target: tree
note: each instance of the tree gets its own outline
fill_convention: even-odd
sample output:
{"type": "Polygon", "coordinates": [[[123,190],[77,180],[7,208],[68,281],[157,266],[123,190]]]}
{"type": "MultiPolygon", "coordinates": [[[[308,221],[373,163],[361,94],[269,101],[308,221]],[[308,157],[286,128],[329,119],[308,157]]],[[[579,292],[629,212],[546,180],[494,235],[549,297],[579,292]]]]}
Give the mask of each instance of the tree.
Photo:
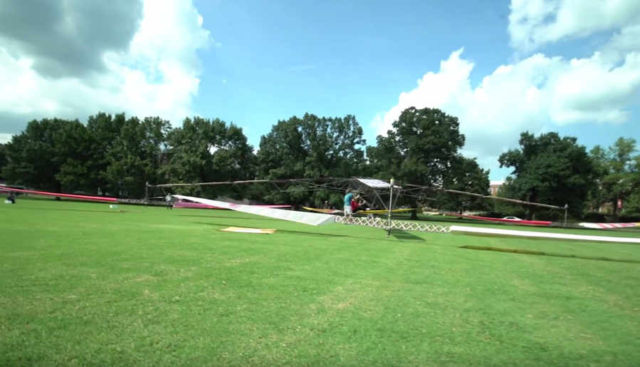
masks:
{"type": "MultiPolygon", "coordinates": [[[[365,143],[362,130],[354,116],[348,115],[342,118],[319,117],[312,114],[306,114],[301,118],[295,117],[279,121],[268,134],[262,137],[257,155],[258,167],[258,176],[265,179],[347,177],[358,175],[364,167],[364,152],[362,148],[365,143]]],[[[324,190],[309,193],[306,188],[298,185],[290,185],[286,192],[270,192],[266,190],[261,193],[267,201],[297,204],[306,203],[312,205],[319,205],[327,200],[336,205],[340,205],[341,195],[324,190]]]]}
{"type": "MultiPolygon", "coordinates": [[[[228,125],[219,119],[212,120],[196,117],[185,119],[181,128],[174,129],[167,135],[168,151],[167,149],[168,162],[163,168],[163,173],[169,181],[186,183],[249,179],[254,177],[255,158],[251,146],[247,144],[247,139],[240,128],[232,124],[228,125]]],[[[188,193],[203,194],[214,196],[226,194],[240,196],[240,189],[227,186],[221,187],[193,187],[182,190],[188,193]]]]}
{"type": "Polygon", "coordinates": [[[89,138],[89,134],[85,126],[77,121],[65,123],[57,138],[55,155],[59,165],[59,169],[54,177],[60,184],[60,191],[65,192],[86,192],[91,191],[90,184],[90,163],[91,157],[90,152],[91,142],[89,138]]]}
{"type": "MultiPolygon", "coordinates": [[[[451,169],[445,177],[444,187],[448,189],[468,192],[486,195],[489,193],[489,171],[481,168],[475,159],[466,158],[460,155],[454,160],[451,169]]],[[[438,196],[437,206],[444,209],[451,210],[455,210],[461,212],[472,209],[481,210],[488,210],[492,206],[483,198],[458,194],[447,194],[443,193],[438,196]]]]}
{"type": "Polygon", "coordinates": [[[141,121],[133,117],[124,121],[120,127],[119,133],[109,145],[109,150],[105,152],[107,166],[103,174],[107,188],[114,192],[118,192],[118,196],[141,198],[145,194],[145,182],[158,183],[159,173],[163,145],[170,126],[168,121],[155,117],[148,117],[141,121]]]}
{"type": "Polygon", "coordinates": [[[387,180],[391,178],[401,178],[401,163],[404,159],[403,153],[400,150],[396,144],[397,137],[391,137],[390,134],[396,134],[392,131],[389,131],[387,136],[378,135],[376,139],[376,146],[368,146],[366,149],[366,153],[368,160],[367,172],[369,176],[372,176],[387,180]]]}
{"type": "Polygon", "coordinates": [[[585,147],[576,143],[576,138],[570,137],[561,137],[555,132],[546,133],[537,137],[525,131],[521,136],[519,142],[520,148],[510,150],[499,157],[500,167],[512,167],[513,178],[507,182],[505,189],[518,199],[562,206],[568,203],[570,212],[575,216],[581,216],[585,201],[595,182],[597,167],[587,153],[585,147]]]}
{"type": "Polygon", "coordinates": [[[631,167],[631,179],[634,184],[634,189],[625,202],[623,214],[631,216],[640,216],[640,155],[636,155],[633,160],[633,163],[631,167]]]}
{"type": "Polygon", "coordinates": [[[59,119],[44,119],[39,121],[34,120],[30,122],[24,132],[13,137],[12,141],[6,145],[6,155],[7,163],[3,170],[3,174],[9,183],[19,184],[36,188],[58,191],[69,191],[84,190],[87,185],[86,175],[88,158],[89,144],[85,127],[76,120],[70,121],[59,119]]]}
{"type": "Polygon", "coordinates": [[[439,110],[430,108],[418,109],[412,107],[403,111],[398,120],[393,122],[393,129],[388,131],[386,137],[377,136],[378,147],[368,147],[367,154],[372,166],[378,172],[392,174],[403,181],[427,186],[440,187],[444,182],[445,178],[458,158],[457,151],[464,145],[465,137],[459,131],[459,123],[456,117],[450,116],[439,110]]]}
{"type": "Polygon", "coordinates": [[[113,115],[101,112],[88,118],[87,125],[87,129],[90,135],[91,147],[89,151],[91,156],[90,162],[89,179],[91,183],[92,192],[99,192],[108,193],[114,195],[118,195],[118,182],[111,181],[107,176],[107,170],[110,164],[110,152],[120,137],[122,129],[126,122],[126,117],[124,113],[113,115]]]}
{"type": "Polygon", "coordinates": [[[2,173],[4,167],[7,163],[6,150],[6,145],[4,144],[0,144],[0,179],[3,179],[4,177],[2,173]]]}
{"type": "MultiPolygon", "coordinates": [[[[367,154],[370,164],[370,168],[378,178],[387,179],[393,177],[403,182],[426,186],[435,189],[442,188],[445,184],[456,181],[454,171],[456,164],[460,164],[458,171],[462,172],[467,168],[472,168],[470,163],[461,158],[458,154],[458,149],[464,145],[465,137],[459,131],[459,124],[458,119],[439,110],[430,108],[418,109],[412,107],[403,111],[398,119],[392,123],[393,128],[387,132],[387,136],[377,136],[377,147],[367,147],[367,154]]],[[[464,173],[458,173],[458,181],[463,182],[464,173]]],[[[408,202],[413,206],[418,205],[415,199],[408,202]]]]}
{"type": "Polygon", "coordinates": [[[640,188],[640,155],[633,155],[636,151],[636,141],[631,138],[627,139],[620,137],[613,145],[606,150],[597,145],[590,151],[591,156],[596,165],[598,176],[598,184],[592,191],[592,195],[593,205],[597,207],[604,203],[608,202],[612,204],[614,218],[618,216],[618,201],[623,202],[623,213],[629,215],[636,214],[640,214],[640,210],[636,210],[637,192],[640,188]]]}

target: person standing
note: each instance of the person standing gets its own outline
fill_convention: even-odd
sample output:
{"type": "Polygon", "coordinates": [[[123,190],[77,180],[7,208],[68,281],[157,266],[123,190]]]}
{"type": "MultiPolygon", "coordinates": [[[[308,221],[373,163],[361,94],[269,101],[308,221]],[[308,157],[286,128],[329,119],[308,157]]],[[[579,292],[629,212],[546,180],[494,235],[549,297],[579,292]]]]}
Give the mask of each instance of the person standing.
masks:
{"type": "Polygon", "coordinates": [[[359,209],[360,203],[360,199],[358,195],[357,195],[352,199],[351,204],[351,214],[355,214],[359,209]]]}
{"type": "Polygon", "coordinates": [[[165,198],[167,207],[167,209],[172,209],[173,205],[172,201],[172,197],[171,194],[167,194],[165,198]]]}
{"type": "Polygon", "coordinates": [[[351,216],[352,212],[351,202],[352,202],[354,196],[348,189],[344,198],[344,215],[347,216],[351,216]]]}

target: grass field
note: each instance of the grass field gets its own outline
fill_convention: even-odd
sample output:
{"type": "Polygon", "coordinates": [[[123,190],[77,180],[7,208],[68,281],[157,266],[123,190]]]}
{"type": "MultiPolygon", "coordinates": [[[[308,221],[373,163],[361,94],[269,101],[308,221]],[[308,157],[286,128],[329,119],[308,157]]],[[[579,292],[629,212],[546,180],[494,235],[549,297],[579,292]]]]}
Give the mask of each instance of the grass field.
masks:
{"type": "Polygon", "coordinates": [[[299,365],[319,366],[490,365],[634,366],[640,364],[640,246],[632,245],[399,232],[388,238],[383,230],[341,225],[313,227],[225,211],[187,210],[129,206],[112,209],[106,204],[61,202],[51,200],[18,200],[17,205],[0,205],[0,365],[234,365],[238,366],[299,365]],[[562,256],[542,256],[463,249],[461,245],[538,251],[562,256]],[[226,233],[219,230],[231,226],[277,229],[273,235],[226,233]]]}

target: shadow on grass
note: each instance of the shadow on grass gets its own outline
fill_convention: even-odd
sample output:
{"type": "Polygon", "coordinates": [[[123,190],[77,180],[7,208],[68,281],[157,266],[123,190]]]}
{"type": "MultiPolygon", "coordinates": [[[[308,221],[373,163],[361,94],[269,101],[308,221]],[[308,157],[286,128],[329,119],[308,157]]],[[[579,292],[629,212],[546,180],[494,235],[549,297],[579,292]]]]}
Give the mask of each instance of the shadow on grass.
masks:
{"type": "MultiPolygon", "coordinates": [[[[380,235],[375,237],[369,236],[330,233],[324,232],[315,232],[283,229],[275,228],[276,230],[275,234],[281,233],[288,234],[320,237],[343,238],[366,239],[380,241],[386,241],[390,240],[386,235],[385,231],[379,231],[380,235]]],[[[405,240],[424,241],[424,239],[403,231],[403,234],[396,236],[396,231],[393,232],[395,238],[399,240],[405,240]]],[[[236,226],[238,224],[209,222],[193,222],[200,225],[207,225],[218,228],[222,228],[230,226],[236,226]]]]}
{"type": "MultiPolygon", "coordinates": [[[[324,237],[351,237],[353,236],[346,235],[326,233],[316,232],[308,232],[304,231],[288,230],[275,228],[276,232],[274,233],[284,233],[295,234],[315,236],[324,237]]],[[[231,226],[238,226],[227,223],[203,222],[194,222],[201,225],[208,225],[221,228],[231,226]]],[[[241,226],[239,226],[245,228],[247,227],[241,226]]]]}
{"type": "Polygon", "coordinates": [[[401,230],[392,230],[391,233],[392,236],[397,239],[402,240],[422,241],[426,241],[424,239],[409,232],[401,230]]]}
{"type": "Polygon", "coordinates": [[[612,262],[633,263],[640,264],[640,261],[636,260],[620,259],[615,259],[604,257],[597,257],[574,255],[561,254],[553,253],[549,253],[541,251],[537,251],[522,249],[499,248],[486,246],[477,246],[465,245],[459,247],[465,249],[487,251],[491,251],[516,254],[529,255],[546,256],[567,258],[571,258],[588,260],[605,261],[612,262]]]}

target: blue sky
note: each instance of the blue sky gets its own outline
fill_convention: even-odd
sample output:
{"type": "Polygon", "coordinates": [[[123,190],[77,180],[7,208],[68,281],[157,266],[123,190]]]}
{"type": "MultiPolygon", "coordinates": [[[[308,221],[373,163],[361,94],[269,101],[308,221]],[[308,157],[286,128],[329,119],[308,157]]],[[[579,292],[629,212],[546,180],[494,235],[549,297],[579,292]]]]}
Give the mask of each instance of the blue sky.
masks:
{"type": "MultiPolygon", "coordinates": [[[[459,47],[465,47],[466,52],[486,61],[486,68],[480,67],[473,74],[476,79],[510,56],[506,31],[508,6],[489,8],[475,2],[455,1],[436,3],[421,1],[328,1],[324,2],[296,1],[269,2],[257,1],[196,1],[196,6],[204,17],[204,27],[210,29],[215,40],[220,46],[201,51],[204,70],[201,89],[194,103],[197,113],[232,120],[246,127],[247,133],[254,145],[275,121],[308,112],[323,115],[337,115],[354,114],[365,128],[382,109],[394,106],[400,92],[412,88],[426,71],[437,69],[441,60],[459,47]]],[[[373,143],[376,135],[375,129],[366,129],[368,142],[373,143]]]]}
{"type": "Polygon", "coordinates": [[[161,0],[93,2],[76,1],[63,5],[52,2],[46,10],[29,2],[10,2],[0,10],[0,143],[21,131],[30,119],[56,116],[83,120],[99,111],[143,116],[158,115],[178,125],[185,116],[217,117],[241,126],[254,148],[277,121],[308,112],[324,116],[355,115],[364,129],[368,144],[375,144],[375,136],[386,131],[404,107],[438,107],[460,119],[461,129],[468,139],[463,152],[491,171],[491,180],[503,179],[510,171],[498,168],[498,154],[517,146],[519,133],[525,130],[538,134],[550,130],[577,137],[580,144],[610,146],[619,136],[640,138],[640,1],[599,2],[559,0],[467,1],[291,1],[161,0]]]}

